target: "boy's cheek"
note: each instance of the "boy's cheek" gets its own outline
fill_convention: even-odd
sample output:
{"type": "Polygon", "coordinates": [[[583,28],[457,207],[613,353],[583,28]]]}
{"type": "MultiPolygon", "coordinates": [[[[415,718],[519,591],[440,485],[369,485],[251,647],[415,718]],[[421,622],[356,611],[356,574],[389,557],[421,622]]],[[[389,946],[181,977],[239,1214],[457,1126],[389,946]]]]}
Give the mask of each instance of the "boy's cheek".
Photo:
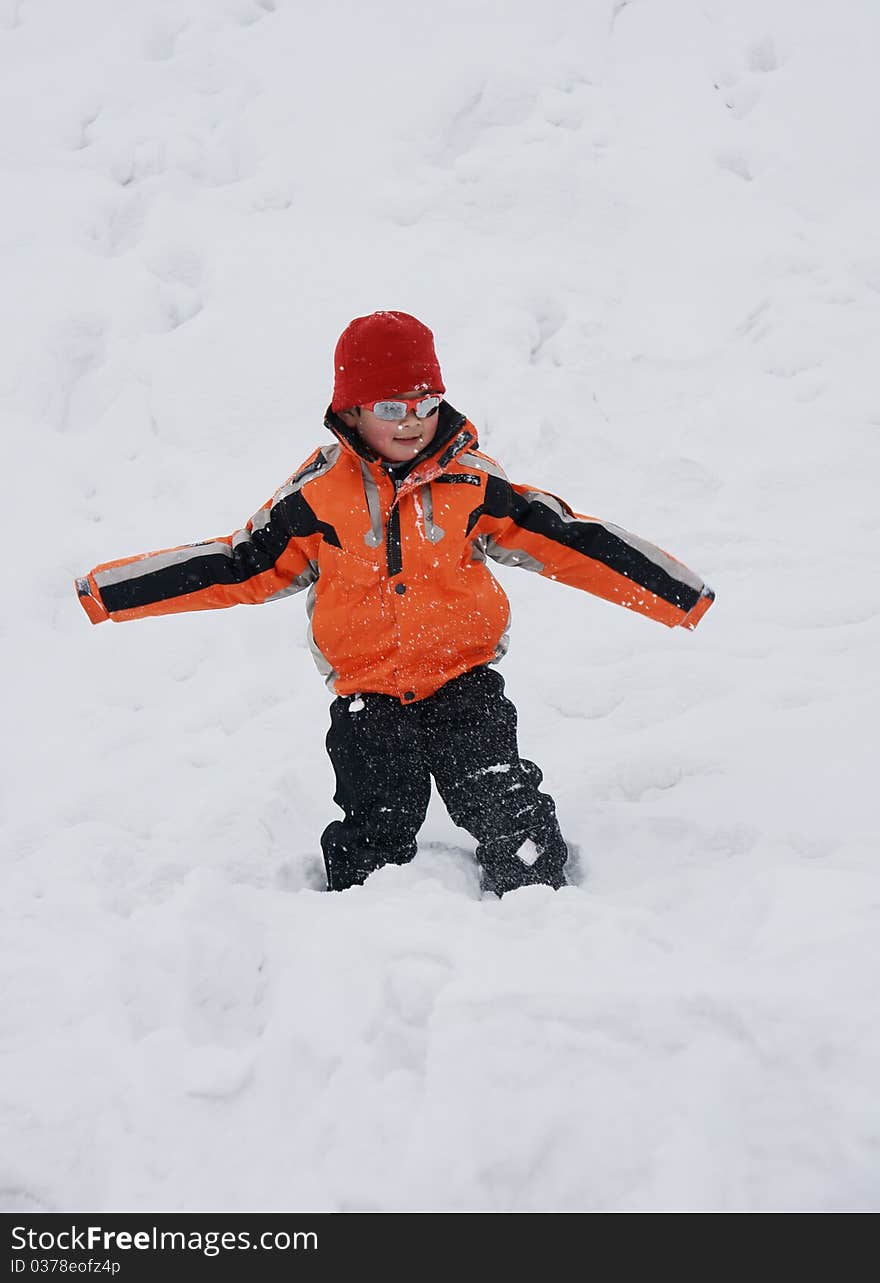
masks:
{"type": "Polygon", "coordinates": [[[385,446],[385,442],[381,435],[374,432],[367,431],[358,427],[358,434],[360,438],[373,452],[381,457],[385,457],[386,450],[385,446]]]}
{"type": "Polygon", "coordinates": [[[378,453],[382,453],[386,444],[387,433],[361,424],[357,430],[360,437],[367,445],[378,453]]]}

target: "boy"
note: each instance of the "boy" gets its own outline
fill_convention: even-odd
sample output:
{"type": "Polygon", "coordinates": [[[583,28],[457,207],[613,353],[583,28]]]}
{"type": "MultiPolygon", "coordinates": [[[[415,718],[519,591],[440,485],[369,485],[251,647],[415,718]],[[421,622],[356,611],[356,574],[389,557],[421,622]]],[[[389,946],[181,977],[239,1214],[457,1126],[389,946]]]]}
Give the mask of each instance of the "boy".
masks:
{"type": "Polygon", "coordinates": [[[475,427],[442,398],[445,391],[431,331],[407,313],[385,311],[354,319],[341,336],[335,349],[333,398],[324,422],[336,440],[318,449],[242,529],[228,537],[104,564],[76,582],[81,602],[92,623],[274,600],[308,588],[309,642],[319,669],[335,694],[326,746],[336,774],[336,801],[344,812],[321,836],[329,890],[345,890],[385,864],[411,861],[427,807],[432,776],[454,822],[476,837],[482,889],[499,895],[527,884],[564,885],[567,850],[538,766],[518,756],[515,708],[504,695],[504,681],[491,666],[507,651],[508,600],[486,565],[487,557],[563,581],[673,626],[694,628],[715,597],[699,577],[657,547],[595,518],[580,516],[551,494],[510,482],[496,461],[479,451],[475,427]]]}

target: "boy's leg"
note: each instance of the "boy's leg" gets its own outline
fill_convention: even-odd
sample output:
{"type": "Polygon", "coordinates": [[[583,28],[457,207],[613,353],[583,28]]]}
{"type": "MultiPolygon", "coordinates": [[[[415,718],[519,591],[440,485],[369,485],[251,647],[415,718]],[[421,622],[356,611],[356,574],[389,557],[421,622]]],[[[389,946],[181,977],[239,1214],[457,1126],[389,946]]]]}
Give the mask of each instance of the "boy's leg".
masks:
{"type": "Polygon", "coordinates": [[[538,789],[543,777],[537,765],[519,758],[516,732],[517,718],[515,706],[503,695],[504,681],[495,669],[479,667],[452,681],[422,704],[422,734],[432,773],[453,821],[479,840],[475,855],[483,870],[483,887],[500,894],[524,885],[543,884],[558,887],[565,885],[564,867],[568,852],[557,821],[553,799],[538,789]]]}
{"type": "Polygon", "coordinates": [[[366,694],[360,697],[364,707],[349,712],[354,697],[338,697],[331,706],[331,726],[325,743],[336,775],[335,801],[345,811],[344,820],[331,822],[321,839],[330,890],[342,890],[364,881],[370,873],[387,863],[402,864],[412,859],[416,851],[416,835],[424,819],[430,795],[430,776],[419,747],[417,728],[410,715],[412,711],[389,696],[366,694]]]}

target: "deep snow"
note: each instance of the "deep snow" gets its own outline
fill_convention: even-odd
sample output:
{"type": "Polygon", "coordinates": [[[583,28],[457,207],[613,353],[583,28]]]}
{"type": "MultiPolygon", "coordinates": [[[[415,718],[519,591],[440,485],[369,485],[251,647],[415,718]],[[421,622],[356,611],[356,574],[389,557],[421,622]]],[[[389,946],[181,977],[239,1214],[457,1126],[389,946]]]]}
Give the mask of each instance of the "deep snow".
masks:
{"type": "Polygon", "coordinates": [[[0,1008],[0,1204],[5,1210],[149,1208],[876,1209],[880,1200],[880,1036],[876,1000],[880,899],[875,813],[880,581],[878,577],[880,180],[875,162],[880,11],[872,0],[524,0],[362,5],[333,0],[0,0],[0,365],[5,527],[2,1001],[0,1008]],[[408,309],[433,327],[451,402],[469,415],[509,472],[661,544],[706,576],[719,598],[695,634],[670,630],[524,572],[498,570],[515,608],[511,651],[501,668],[520,710],[522,751],[540,763],[579,861],[579,885],[480,901],[470,842],[433,803],[418,860],[342,895],[318,894],[318,834],[333,815],[331,770],[322,750],[329,698],[307,655],[302,595],[271,606],[91,628],[71,582],[97,561],[233,531],[323,441],[333,342],[350,317],[382,307],[408,309]]]}

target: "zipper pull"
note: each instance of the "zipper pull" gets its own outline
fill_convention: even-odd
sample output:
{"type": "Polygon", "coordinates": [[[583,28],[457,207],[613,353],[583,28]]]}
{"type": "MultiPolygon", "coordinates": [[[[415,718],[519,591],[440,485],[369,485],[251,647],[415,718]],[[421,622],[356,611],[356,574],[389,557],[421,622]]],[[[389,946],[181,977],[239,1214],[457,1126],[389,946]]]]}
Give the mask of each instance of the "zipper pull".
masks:
{"type": "Polygon", "coordinates": [[[363,699],[359,693],[356,693],[349,703],[348,711],[351,715],[362,710],[365,706],[363,699]]]}

